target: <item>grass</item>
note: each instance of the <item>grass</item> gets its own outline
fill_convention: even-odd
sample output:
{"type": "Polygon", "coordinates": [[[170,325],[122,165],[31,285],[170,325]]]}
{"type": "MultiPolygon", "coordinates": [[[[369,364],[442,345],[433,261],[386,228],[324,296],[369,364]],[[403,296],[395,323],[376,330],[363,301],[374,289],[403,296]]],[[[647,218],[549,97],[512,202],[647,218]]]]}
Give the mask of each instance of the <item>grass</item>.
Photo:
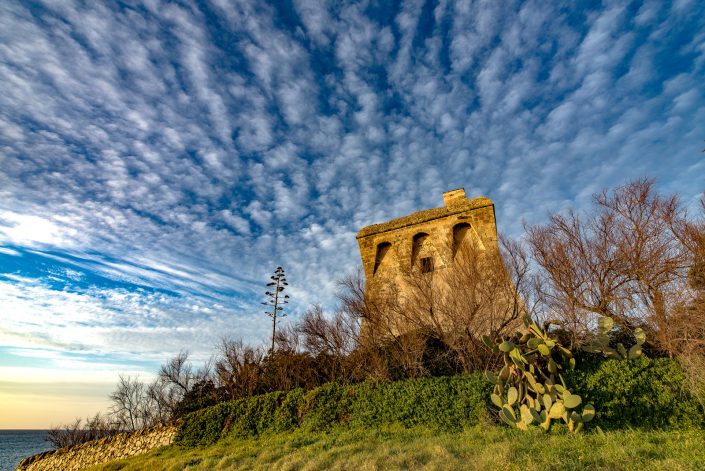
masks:
{"type": "Polygon", "coordinates": [[[538,431],[522,432],[493,425],[483,425],[458,433],[437,433],[424,428],[388,428],[361,430],[337,430],[330,432],[306,432],[299,430],[283,434],[271,434],[249,439],[226,438],[207,448],[186,449],[172,446],[156,450],[148,454],[91,468],[104,471],[157,469],[168,470],[246,470],[329,470],[425,469],[532,470],[558,469],[567,470],[626,470],[631,469],[670,470],[705,469],[705,430],[679,431],[592,431],[574,436],[561,433],[543,434],[538,431]]]}

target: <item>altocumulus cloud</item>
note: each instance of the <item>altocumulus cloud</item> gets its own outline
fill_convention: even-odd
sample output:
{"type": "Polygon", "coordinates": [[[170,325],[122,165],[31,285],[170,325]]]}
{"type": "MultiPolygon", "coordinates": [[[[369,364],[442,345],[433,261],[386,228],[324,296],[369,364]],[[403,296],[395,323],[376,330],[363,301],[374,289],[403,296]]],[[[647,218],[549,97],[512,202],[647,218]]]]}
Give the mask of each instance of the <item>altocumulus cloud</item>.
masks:
{"type": "Polygon", "coordinates": [[[263,279],[279,263],[288,270],[295,313],[314,301],[330,305],[336,277],[354,270],[359,260],[354,235],[362,226],[439,204],[441,191],[458,187],[496,200],[501,231],[518,234],[521,220],[541,221],[547,212],[589,203],[591,193],[639,176],[656,176],[662,190],[679,192],[688,204],[701,194],[705,172],[701,151],[705,130],[705,4],[695,1],[609,2],[575,10],[538,1],[491,2],[410,1],[404,2],[247,1],[173,2],[9,2],[0,5],[0,339],[5,348],[0,361],[26,365],[32,357],[78,365],[111,364],[115,369],[146,371],[183,346],[204,359],[222,333],[259,343],[269,327],[257,308],[263,279]]]}

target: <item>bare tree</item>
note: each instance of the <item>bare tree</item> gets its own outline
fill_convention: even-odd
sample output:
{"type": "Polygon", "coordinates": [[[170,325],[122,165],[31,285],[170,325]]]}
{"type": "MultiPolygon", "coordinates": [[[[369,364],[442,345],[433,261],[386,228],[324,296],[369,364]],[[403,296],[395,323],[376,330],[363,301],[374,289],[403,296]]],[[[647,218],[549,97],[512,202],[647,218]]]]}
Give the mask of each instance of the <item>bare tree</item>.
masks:
{"type": "MultiPolygon", "coordinates": [[[[401,296],[402,291],[395,279],[377,279],[373,292],[353,291],[356,296],[361,296],[361,301],[355,302],[360,312],[359,345],[370,357],[368,374],[377,379],[389,379],[399,375],[394,373],[400,368],[403,377],[422,377],[428,373],[423,363],[426,337],[423,324],[410,322],[408,308],[401,296]]],[[[348,292],[348,307],[352,307],[353,298],[348,292]]],[[[429,287],[420,282],[416,288],[421,290],[429,287]]],[[[426,290],[424,294],[432,295],[434,291],[426,290]]],[[[423,301],[433,302],[430,296],[423,301]]]]}
{"type": "Polygon", "coordinates": [[[261,373],[261,363],[263,355],[260,349],[243,344],[242,340],[235,341],[223,338],[219,348],[219,355],[215,363],[215,374],[220,383],[228,392],[230,398],[250,397],[254,394],[258,386],[261,373]]]}
{"type": "Polygon", "coordinates": [[[313,355],[319,357],[326,356],[329,360],[330,370],[327,375],[332,381],[349,376],[350,372],[347,367],[346,357],[352,353],[358,347],[359,331],[359,318],[351,315],[347,310],[340,310],[334,313],[330,318],[326,317],[320,305],[315,305],[304,314],[296,329],[302,335],[304,348],[313,355]]]}
{"type": "Polygon", "coordinates": [[[700,200],[701,213],[698,217],[690,218],[687,213],[680,214],[668,221],[672,230],[682,244],[686,251],[688,261],[687,280],[687,287],[670,320],[672,340],[679,361],[687,373],[686,377],[689,382],[690,390],[699,400],[705,410],[705,193],[700,200]]]}
{"type": "Polygon", "coordinates": [[[497,337],[513,333],[521,324],[521,319],[534,313],[536,303],[533,280],[533,275],[530,270],[529,256],[523,245],[500,235],[498,250],[489,249],[483,250],[475,245],[464,246],[456,256],[455,265],[445,274],[444,281],[448,288],[443,295],[444,314],[454,322],[454,326],[459,328],[464,325],[473,331],[464,334],[476,339],[484,333],[497,337]]]}
{"type": "Polygon", "coordinates": [[[120,375],[115,390],[108,396],[112,402],[109,415],[104,416],[99,414],[85,420],[77,419],[74,423],[51,428],[47,438],[56,448],[79,443],[124,431],[132,431],[173,420],[178,405],[184,396],[197,381],[208,376],[208,364],[195,373],[187,361],[188,355],[185,351],[181,353],[162,366],[159,376],[149,386],[135,377],[120,375]]]}
{"type": "Polygon", "coordinates": [[[189,355],[188,351],[182,350],[174,357],[161,366],[159,376],[181,390],[184,394],[190,390],[194,382],[196,377],[191,364],[188,360],[189,355]]]}
{"type": "Polygon", "coordinates": [[[300,333],[295,324],[289,324],[284,327],[278,329],[275,338],[276,351],[293,354],[301,351],[302,347],[302,342],[300,333]]]}
{"type": "Polygon", "coordinates": [[[365,296],[365,282],[364,273],[360,266],[356,272],[344,277],[338,281],[338,289],[336,296],[340,303],[340,310],[345,312],[350,317],[356,319],[359,323],[366,316],[367,304],[367,300],[365,296]]]}
{"type": "Polygon", "coordinates": [[[119,424],[128,430],[133,431],[143,427],[150,421],[145,384],[140,381],[138,377],[133,378],[129,376],[120,375],[116,390],[109,396],[112,402],[111,411],[113,416],[119,424]]]}
{"type": "Polygon", "coordinates": [[[182,350],[178,354],[161,365],[157,378],[150,386],[147,391],[149,398],[153,400],[152,408],[155,415],[164,418],[168,416],[167,420],[171,420],[174,416],[178,415],[179,405],[188,394],[192,392],[194,387],[212,382],[213,359],[209,358],[200,368],[196,369],[190,361],[188,351],[182,350]]]}
{"type": "Polygon", "coordinates": [[[159,375],[147,388],[146,393],[152,412],[153,421],[155,424],[162,423],[166,423],[173,419],[179,402],[183,395],[180,389],[175,388],[168,380],[159,375]]]}
{"type": "Polygon", "coordinates": [[[384,328],[382,313],[389,311],[383,306],[395,303],[396,297],[392,295],[385,299],[376,299],[366,296],[365,279],[362,269],[358,268],[356,272],[341,279],[338,283],[337,297],[340,302],[340,308],[350,319],[358,324],[358,347],[352,355],[350,361],[358,367],[366,378],[377,380],[387,380],[391,379],[387,358],[382,348],[385,339],[385,335],[390,330],[384,328]]]}
{"type": "Polygon", "coordinates": [[[53,447],[57,449],[76,445],[122,432],[123,430],[119,425],[100,413],[97,413],[92,417],[85,418],[85,422],[78,417],[73,423],[60,426],[51,427],[47,433],[46,441],[50,442],[53,447]]]}
{"type": "Polygon", "coordinates": [[[550,309],[559,315],[573,331],[573,343],[579,343],[588,332],[590,323],[595,314],[611,317],[624,326],[632,327],[636,324],[649,324],[660,347],[671,353],[675,347],[669,321],[682,293],[687,260],[683,246],[669,221],[679,220],[680,209],[676,197],[663,197],[656,193],[652,180],[642,179],[622,186],[611,192],[605,191],[595,196],[596,211],[581,217],[571,212],[566,215],[552,215],[547,225],[528,227],[528,238],[535,260],[544,272],[544,295],[550,309]]]}
{"type": "Polygon", "coordinates": [[[671,231],[667,222],[674,219],[680,211],[677,196],[663,197],[655,192],[653,180],[641,179],[630,183],[611,192],[605,191],[596,197],[596,202],[603,211],[604,217],[609,217],[614,227],[610,234],[609,243],[615,250],[617,258],[623,260],[626,276],[632,281],[633,289],[640,304],[644,306],[657,333],[659,344],[670,354],[674,351],[674,347],[669,318],[683,289],[687,265],[687,255],[677,236],[671,231]]]}
{"type": "Polygon", "coordinates": [[[567,215],[551,215],[548,225],[527,227],[528,242],[532,250],[533,258],[543,270],[542,293],[549,309],[562,321],[571,334],[571,344],[576,345],[587,332],[591,314],[595,314],[612,317],[624,324],[631,298],[626,262],[621,258],[612,244],[614,228],[613,218],[607,215],[585,221],[570,210],[567,215]]]}
{"type": "Polygon", "coordinates": [[[445,268],[425,273],[420,270],[412,270],[405,279],[406,284],[405,295],[399,315],[415,332],[423,332],[448,346],[456,355],[465,371],[482,369],[493,360],[480,341],[481,336],[487,334],[496,337],[512,333],[519,325],[522,317],[529,314],[523,297],[528,296],[530,279],[528,255],[521,245],[501,237],[501,251],[490,248],[486,250],[474,243],[465,244],[455,251],[455,255],[445,268]]]}
{"type": "Polygon", "coordinates": [[[326,318],[320,305],[315,305],[304,314],[299,325],[298,330],[303,336],[304,345],[307,350],[315,355],[323,353],[333,355],[341,358],[352,352],[358,346],[359,323],[357,319],[348,315],[347,311],[338,311],[330,319],[326,318]]]}

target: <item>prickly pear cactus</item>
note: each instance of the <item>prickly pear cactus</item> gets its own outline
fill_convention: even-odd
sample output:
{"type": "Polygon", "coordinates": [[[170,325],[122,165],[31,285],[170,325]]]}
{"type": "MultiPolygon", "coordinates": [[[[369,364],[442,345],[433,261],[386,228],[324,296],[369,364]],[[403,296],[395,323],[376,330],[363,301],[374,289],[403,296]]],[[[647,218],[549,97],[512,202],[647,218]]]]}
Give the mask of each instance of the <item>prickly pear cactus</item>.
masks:
{"type": "Polygon", "coordinates": [[[642,346],[645,342],[646,338],[644,331],[640,328],[636,328],[633,332],[637,342],[627,351],[623,344],[619,343],[616,349],[610,346],[609,332],[613,329],[614,322],[611,318],[602,316],[598,321],[598,334],[583,350],[593,353],[601,353],[608,358],[622,360],[639,358],[642,354],[642,346]]]}
{"type": "Polygon", "coordinates": [[[525,332],[517,334],[513,339],[502,340],[495,344],[488,336],[483,336],[482,341],[489,348],[503,356],[504,365],[498,373],[486,372],[487,377],[495,386],[490,398],[492,402],[499,410],[499,418],[509,426],[525,430],[534,425],[549,431],[553,419],[565,422],[571,432],[578,432],[595,416],[595,409],[590,403],[581,408],[582,398],[568,389],[560,372],[566,367],[573,368],[576,363],[571,351],[563,346],[547,332],[547,327],[543,329],[531,321],[526,326],[525,332]]]}

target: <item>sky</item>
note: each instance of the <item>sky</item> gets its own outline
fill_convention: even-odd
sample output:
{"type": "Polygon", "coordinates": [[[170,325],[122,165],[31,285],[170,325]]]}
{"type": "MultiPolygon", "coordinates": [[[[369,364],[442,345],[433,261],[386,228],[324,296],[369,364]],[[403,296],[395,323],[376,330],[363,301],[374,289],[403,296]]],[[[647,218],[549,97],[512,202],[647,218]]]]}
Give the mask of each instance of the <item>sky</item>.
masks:
{"type": "Polygon", "coordinates": [[[222,335],[264,345],[271,325],[260,304],[268,277],[279,264],[285,268],[290,286],[289,322],[314,302],[333,307],[336,280],[361,264],[355,234],[364,226],[442,204],[442,192],[463,186],[471,197],[484,195],[495,201],[499,231],[520,237],[523,223],[544,223],[549,212],[589,208],[592,193],[642,177],[655,177],[660,191],[679,194],[685,206],[694,205],[705,186],[705,3],[696,1],[577,2],[515,1],[464,2],[411,0],[405,2],[286,0],[97,2],[64,0],[28,1],[0,1],[0,428],[44,428],[104,410],[119,372],[150,380],[161,362],[187,348],[197,362],[207,359],[222,335]]]}

